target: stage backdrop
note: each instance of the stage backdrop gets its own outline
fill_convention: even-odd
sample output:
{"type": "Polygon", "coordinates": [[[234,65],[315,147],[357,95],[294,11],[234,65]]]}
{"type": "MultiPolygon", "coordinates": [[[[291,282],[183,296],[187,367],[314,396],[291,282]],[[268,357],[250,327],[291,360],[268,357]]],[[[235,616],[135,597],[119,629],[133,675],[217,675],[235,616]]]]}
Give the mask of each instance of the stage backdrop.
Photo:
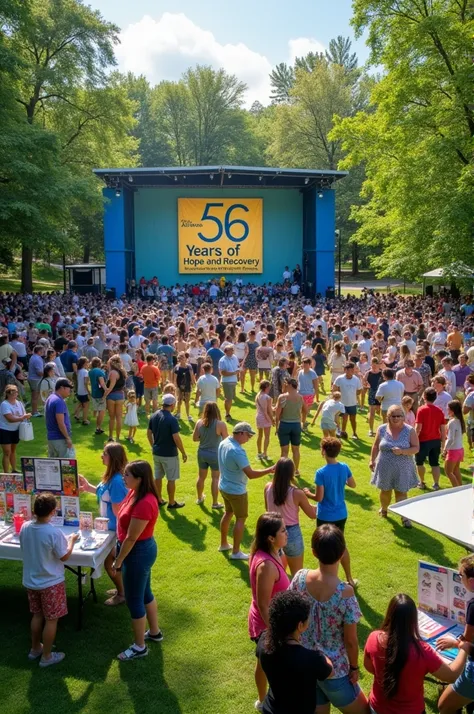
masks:
{"type": "Polygon", "coordinates": [[[262,234],[262,199],[225,199],[179,198],[178,206],[179,272],[185,274],[208,273],[216,270],[225,273],[263,273],[262,234]]]}
{"type": "MultiPolygon", "coordinates": [[[[249,200],[249,189],[190,189],[174,188],[159,190],[140,187],[134,194],[134,225],[136,272],[137,280],[143,275],[147,278],[157,275],[162,285],[169,285],[204,280],[232,274],[234,278],[240,275],[243,280],[260,284],[268,281],[279,282],[286,264],[293,268],[297,262],[302,266],[303,233],[302,194],[298,191],[288,189],[252,191],[249,200]],[[231,247],[241,246],[239,252],[240,256],[250,236],[245,241],[235,242],[224,238],[226,213],[230,206],[237,204],[247,205],[260,203],[261,224],[260,253],[252,252],[248,259],[260,259],[258,266],[249,270],[241,266],[221,265],[209,265],[205,270],[181,272],[180,264],[184,254],[179,248],[181,238],[177,208],[184,199],[192,201],[195,206],[199,200],[198,219],[202,218],[207,203],[223,203],[223,207],[210,207],[207,215],[215,217],[222,223],[222,238],[212,243],[207,243],[198,238],[199,247],[218,247],[222,242],[231,247]]],[[[239,220],[247,222],[252,212],[235,208],[227,217],[228,230],[233,237],[241,238],[246,230],[239,220]]],[[[218,234],[220,225],[214,220],[192,221],[204,225],[192,229],[212,238],[218,234]]]]}

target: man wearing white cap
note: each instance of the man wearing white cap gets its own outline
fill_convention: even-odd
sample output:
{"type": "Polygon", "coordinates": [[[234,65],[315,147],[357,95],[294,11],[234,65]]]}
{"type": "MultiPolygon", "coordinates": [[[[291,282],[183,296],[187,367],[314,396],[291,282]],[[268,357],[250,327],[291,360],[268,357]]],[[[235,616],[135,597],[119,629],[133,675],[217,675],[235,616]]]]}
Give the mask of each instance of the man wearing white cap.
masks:
{"type": "Polygon", "coordinates": [[[243,447],[255,433],[248,422],[239,422],[234,426],[232,435],[223,440],[218,446],[218,458],[220,474],[219,488],[225,505],[225,511],[220,523],[221,543],[218,551],[222,552],[232,550],[231,559],[240,560],[246,560],[250,557],[239,549],[243,535],[244,527],[248,514],[248,504],[247,483],[248,479],[255,479],[275,471],[275,466],[260,470],[254,470],[250,465],[245,451],[243,447]],[[233,532],[233,546],[228,543],[228,532],[231,520],[234,515],[236,520],[233,532]]]}
{"type": "Polygon", "coordinates": [[[184,507],[185,503],[176,501],[175,497],[176,483],[180,476],[180,468],[178,450],[182,453],[183,462],[187,461],[187,456],[179,432],[180,428],[178,421],[171,412],[176,402],[175,396],[171,394],[165,394],[162,401],[162,408],[154,413],[149,420],[147,435],[153,454],[156,484],[159,497],[160,507],[167,504],[162,498],[162,480],[165,475],[167,479],[168,509],[176,509],[184,507]]]}

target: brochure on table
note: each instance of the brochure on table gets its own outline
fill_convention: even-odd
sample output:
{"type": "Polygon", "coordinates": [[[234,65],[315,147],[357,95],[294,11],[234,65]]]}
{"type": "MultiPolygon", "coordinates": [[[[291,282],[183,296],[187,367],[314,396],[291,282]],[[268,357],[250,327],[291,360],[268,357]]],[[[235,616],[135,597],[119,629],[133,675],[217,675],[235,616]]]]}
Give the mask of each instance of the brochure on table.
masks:
{"type": "MultiPolygon", "coordinates": [[[[468,602],[474,597],[474,593],[468,592],[462,584],[458,571],[422,561],[418,563],[418,621],[421,637],[435,647],[438,639],[446,633],[456,637],[464,631],[466,611],[468,602]]],[[[457,654],[457,649],[443,651],[443,656],[449,659],[454,659],[457,654]]]]}
{"type": "Polygon", "coordinates": [[[32,501],[35,493],[46,491],[54,493],[57,498],[57,509],[51,522],[57,526],[79,526],[79,486],[77,468],[77,461],[73,459],[59,459],[22,457],[21,461],[22,467],[22,474],[0,474],[0,520],[8,524],[13,522],[13,513],[23,513],[26,520],[30,520],[32,512],[32,501]]]}

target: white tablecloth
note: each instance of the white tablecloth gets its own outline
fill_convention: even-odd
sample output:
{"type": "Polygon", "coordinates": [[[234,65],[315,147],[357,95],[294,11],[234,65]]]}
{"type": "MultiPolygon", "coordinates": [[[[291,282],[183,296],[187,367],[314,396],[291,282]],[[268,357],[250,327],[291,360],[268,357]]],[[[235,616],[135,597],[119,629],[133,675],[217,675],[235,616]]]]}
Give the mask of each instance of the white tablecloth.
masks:
{"type": "MultiPolygon", "coordinates": [[[[115,545],[116,539],[116,534],[112,531],[108,531],[107,538],[101,546],[94,550],[83,551],[80,547],[80,542],[75,544],[73,552],[65,564],[69,566],[75,567],[94,568],[92,578],[100,578],[103,570],[102,566],[107,556],[115,545]]],[[[3,540],[0,540],[0,560],[11,560],[22,561],[22,554],[19,544],[7,543],[3,540]]],[[[78,528],[68,527],[62,527],[61,529],[67,537],[72,533],[77,532],[78,528]]],[[[3,531],[0,523],[0,533],[3,531]]],[[[12,527],[8,524],[8,528],[12,527]]]]}
{"type": "Polygon", "coordinates": [[[445,536],[469,550],[474,550],[473,527],[473,489],[471,485],[464,486],[428,493],[391,505],[388,510],[418,524],[429,528],[445,536]]]}

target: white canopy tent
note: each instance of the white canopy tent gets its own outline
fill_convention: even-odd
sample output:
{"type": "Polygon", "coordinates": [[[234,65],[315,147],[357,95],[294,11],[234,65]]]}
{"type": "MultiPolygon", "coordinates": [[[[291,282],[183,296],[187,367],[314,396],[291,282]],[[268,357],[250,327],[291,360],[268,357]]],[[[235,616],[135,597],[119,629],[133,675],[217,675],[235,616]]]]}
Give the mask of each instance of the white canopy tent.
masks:
{"type": "Polygon", "coordinates": [[[422,275],[423,281],[423,294],[425,294],[425,287],[426,283],[430,284],[434,281],[444,280],[444,277],[449,284],[457,279],[470,280],[474,281],[474,269],[473,269],[461,262],[457,262],[450,265],[450,266],[438,268],[427,272],[422,275]]]}

